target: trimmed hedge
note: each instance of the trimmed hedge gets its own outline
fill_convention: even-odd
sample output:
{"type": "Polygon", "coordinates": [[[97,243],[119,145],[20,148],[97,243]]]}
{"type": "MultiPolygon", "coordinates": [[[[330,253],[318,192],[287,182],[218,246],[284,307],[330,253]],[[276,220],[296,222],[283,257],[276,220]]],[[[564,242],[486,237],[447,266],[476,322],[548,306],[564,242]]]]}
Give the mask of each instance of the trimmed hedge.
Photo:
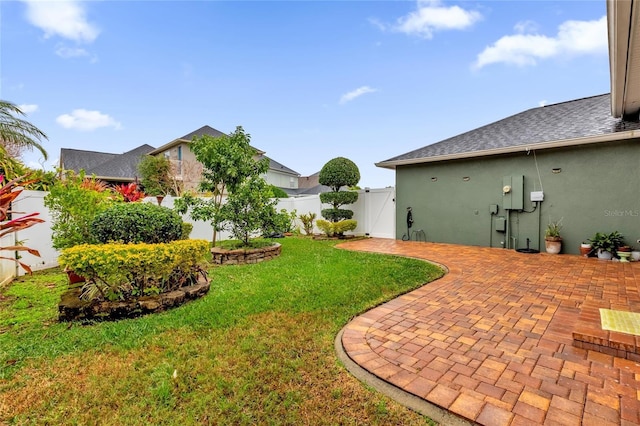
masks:
{"type": "Polygon", "coordinates": [[[182,218],[174,211],[168,208],[149,203],[141,203],[132,202],[128,203],[117,203],[97,215],[92,222],[91,234],[99,243],[166,243],[180,239],[183,235],[182,218]]]}
{"type": "Polygon", "coordinates": [[[64,250],[59,258],[59,264],[64,268],[84,277],[86,281],[81,298],[90,300],[117,299],[127,299],[133,297],[170,291],[183,286],[195,284],[199,273],[204,273],[203,265],[209,252],[209,243],[205,240],[179,240],[168,243],[152,244],[99,244],[95,245],[85,244],[72,247],[64,250]]]}
{"type": "Polygon", "coordinates": [[[355,230],[357,226],[357,221],[352,219],[347,219],[336,222],[331,222],[324,220],[320,219],[316,221],[316,225],[329,237],[336,235],[340,236],[344,234],[344,232],[355,230]]]}

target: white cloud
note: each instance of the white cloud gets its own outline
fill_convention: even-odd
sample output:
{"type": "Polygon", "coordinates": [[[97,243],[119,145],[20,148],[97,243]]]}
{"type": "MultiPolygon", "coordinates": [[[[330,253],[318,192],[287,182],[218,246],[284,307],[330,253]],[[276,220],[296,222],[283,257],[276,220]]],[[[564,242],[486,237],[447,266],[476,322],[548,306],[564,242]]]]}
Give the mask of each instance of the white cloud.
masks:
{"type": "Polygon", "coordinates": [[[59,57],[66,59],[72,58],[89,57],[91,63],[96,63],[98,60],[96,55],[92,54],[84,48],[74,47],[69,47],[63,44],[57,44],[55,52],[59,57]]]}
{"type": "Polygon", "coordinates": [[[43,30],[46,38],[57,36],[78,42],[91,43],[96,39],[100,31],[96,26],[87,20],[85,9],[80,1],[72,0],[47,1],[39,0],[23,0],[27,6],[27,19],[33,25],[43,30]]]}
{"type": "Polygon", "coordinates": [[[56,122],[63,127],[69,129],[74,129],[82,131],[91,131],[103,127],[112,127],[117,130],[121,128],[121,124],[108,115],[97,111],[91,111],[84,109],[74,109],[71,114],[64,114],[56,118],[56,122]]]}
{"type": "Polygon", "coordinates": [[[542,107],[546,106],[547,102],[547,100],[542,100],[538,102],[538,106],[541,107],[542,107]]]}
{"type": "Polygon", "coordinates": [[[55,54],[63,58],[69,58],[78,57],[89,56],[89,52],[83,48],[73,47],[69,47],[62,45],[58,45],[55,50],[55,54]]]}
{"type": "Polygon", "coordinates": [[[37,111],[39,107],[35,104],[20,104],[22,105],[18,105],[18,106],[23,113],[26,114],[28,114],[37,111]]]}
{"type": "Polygon", "coordinates": [[[355,99],[356,98],[368,93],[372,93],[377,92],[377,89],[372,88],[368,86],[362,86],[341,96],[339,103],[344,104],[355,99]]]}
{"type": "MultiPolygon", "coordinates": [[[[540,60],[558,56],[572,56],[586,54],[607,54],[607,30],[606,15],[598,20],[590,21],[566,21],[559,26],[557,35],[553,37],[536,34],[526,34],[522,33],[503,37],[490,46],[486,48],[479,54],[473,67],[477,69],[493,63],[504,63],[520,66],[535,65],[540,60]]],[[[533,29],[530,24],[524,25],[519,23],[515,28],[517,32],[533,29]]]]}
{"type": "Polygon", "coordinates": [[[429,0],[425,1],[418,1],[416,10],[403,17],[399,18],[395,24],[391,25],[385,25],[376,20],[370,19],[369,21],[380,29],[384,30],[388,29],[392,31],[419,36],[427,39],[431,39],[435,31],[452,30],[460,30],[468,28],[478,21],[482,19],[482,15],[478,11],[466,10],[458,6],[444,6],[440,0],[429,0]]]}
{"type": "Polygon", "coordinates": [[[517,23],[514,27],[514,29],[517,33],[521,34],[528,33],[533,33],[537,32],[539,27],[538,24],[533,21],[529,20],[525,20],[527,21],[522,21],[517,23]]]}

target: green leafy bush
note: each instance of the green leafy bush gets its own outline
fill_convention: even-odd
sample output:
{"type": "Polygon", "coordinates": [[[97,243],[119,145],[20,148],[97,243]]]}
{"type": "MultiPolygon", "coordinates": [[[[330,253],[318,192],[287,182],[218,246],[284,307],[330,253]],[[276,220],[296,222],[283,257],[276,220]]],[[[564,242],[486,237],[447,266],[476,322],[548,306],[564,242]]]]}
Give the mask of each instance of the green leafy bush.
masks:
{"type": "Polygon", "coordinates": [[[128,243],[165,243],[179,239],[183,236],[182,219],[177,213],[170,209],[150,203],[119,203],[111,206],[96,216],[92,223],[92,236],[96,242],[105,243],[113,242],[128,243]]]}
{"type": "Polygon", "coordinates": [[[331,187],[334,192],[338,192],[342,186],[347,186],[349,187],[357,185],[360,179],[360,174],[357,165],[352,161],[343,157],[337,157],[325,163],[319,174],[319,183],[331,187]]]}
{"type": "Polygon", "coordinates": [[[182,230],[180,239],[183,240],[189,239],[189,237],[193,229],[193,224],[192,224],[188,222],[182,222],[182,230]]]}
{"type": "Polygon", "coordinates": [[[50,188],[50,192],[44,199],[45,206],[49,208],[52,219],[52,235],[53,247],[57,249],[63,249],[79,244],[95,242],[91,228],[92,222],[96,215],[103,211],[113,204],[113,193],[108,190],[105,183],[94,178],[85,177],[84,171],[77,175],[71,171],[66,171],[62,179],[57,181],[50,188]]]}
{"type": "Polygon", "coordinates": [[[273,194],[273,197],[276,198],[289,198],[288,194],[282,189],[273,185],[271,185],[270,188],[273,194]]]}
{"type": "Polygon", "coordinates": [[[355,230],[357,226],[357,221],[351,219],[347,219],[336,222],[332,222],[325,220],[320,219],[316,221],[316,225],[329,237],[336,235],[338,236],[342,236],[344,232],[355,230]]]}
{"type": "Polygon", "coordinates": [[[168,291],[197,282],[198,274],[205,274],[202,268],[209,250],[209,243],[204,240],[180,240],[164,244],[82,244],[64,250],[59,258],[59,264],[66,269],[72,270],[86,279],[81,298],[88,300],[115,300],[168,291]]]}
{"type": "Polygon", "coordinates": [[[339,221],[343,219],[351,219],[354,214],[352,210],[344,209],[324,209],[320,211],[324,218],[330,221],[335,222],[339,221]]]}

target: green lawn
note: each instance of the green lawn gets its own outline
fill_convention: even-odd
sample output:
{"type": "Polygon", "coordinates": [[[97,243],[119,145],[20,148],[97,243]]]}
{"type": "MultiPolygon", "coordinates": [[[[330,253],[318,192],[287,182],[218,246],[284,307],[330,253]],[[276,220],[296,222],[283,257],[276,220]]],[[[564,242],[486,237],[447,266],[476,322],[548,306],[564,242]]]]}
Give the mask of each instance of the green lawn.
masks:
{"type": "Polygon", "coordinates": [[[207,296],[171,311],[131,320],[87,325],[57,323],[57,300],[66,287],[66,276],[56,269],[18,280],[0,293],[0,423],[19,424],[247,424],[428,424],[429,420],[402,407],[358,382],[338,363],[332,346],[335,335],[352,317],[376,305],[443,275],[441,269],[417,260],[335,249],[335,242],[286,237],[280,258],[254,265],[220,267],[210,270],[211,290],[207,296]]]}

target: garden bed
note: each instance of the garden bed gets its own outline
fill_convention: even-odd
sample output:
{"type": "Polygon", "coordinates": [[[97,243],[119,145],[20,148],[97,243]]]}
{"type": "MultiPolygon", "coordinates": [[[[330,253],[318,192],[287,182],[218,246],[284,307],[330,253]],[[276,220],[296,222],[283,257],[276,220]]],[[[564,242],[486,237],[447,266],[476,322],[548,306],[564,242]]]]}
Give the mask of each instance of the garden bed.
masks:
{"type": "Polygon", "coordinates": [[[58,321],[116,320],[126,318],[131,318],[151,313],[159,312],[179,306],[191,300],[197,299],[208,293],[211,284],[205,279],[201,277],[197,284],[183,287],[173,291],[151,296],[144,296],[127,300],[107,301],[86,301],[80,299],[81,286],[73,288],[62,295],[58,308],[58,321]]]}
{"type": "Polygon", "coordinates": [[[258,248],[236,249],[231,250],[219,247],[214,247],[211,249],[212,257],[212,263],[219,265],[230,265],[253,264],[269,260],[278,257],[281,253],[281,246],[278,242],[272,245],[258,248]]]}

